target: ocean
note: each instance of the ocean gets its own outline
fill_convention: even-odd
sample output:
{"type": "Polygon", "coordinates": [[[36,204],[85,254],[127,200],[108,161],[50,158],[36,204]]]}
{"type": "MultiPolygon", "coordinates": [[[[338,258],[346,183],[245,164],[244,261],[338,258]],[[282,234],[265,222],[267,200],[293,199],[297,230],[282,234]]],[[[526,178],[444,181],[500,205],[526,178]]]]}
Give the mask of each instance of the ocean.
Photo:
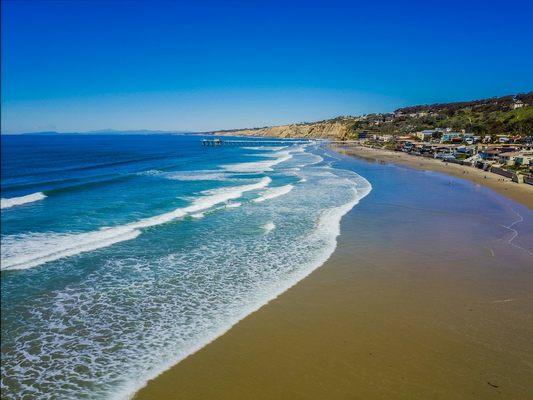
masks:
{"type": "Polygon", "coordinates": [[[156,376],[228,330],[234,324],[295,284],[324,263],[335,249],[341,218],[373,189],[363,176],[343,167],[335,155],[316,142],[285,141],[274,145],[253,139],[245,146],[201,146],[201,135],[26,135],[2,137],[2,235],[1,239],[2,295],[2,397],[6,399],[34,398],[45,399],[126,399],[156,376]]]}

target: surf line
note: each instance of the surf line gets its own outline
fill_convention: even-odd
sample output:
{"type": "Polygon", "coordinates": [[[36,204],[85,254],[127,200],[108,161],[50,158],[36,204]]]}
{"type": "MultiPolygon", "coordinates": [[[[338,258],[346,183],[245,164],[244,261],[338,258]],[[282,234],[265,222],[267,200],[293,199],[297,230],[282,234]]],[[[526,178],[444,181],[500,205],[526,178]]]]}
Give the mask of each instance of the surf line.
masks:
{"type": "Polygon", "coordinates": [[[18,241],[6,247],[15,249],[10,256],[10,250],[2,252],[2,270],[26,269],[63,258],[107,247],[116,243],[133,239],[140,235],[142,229],[164,224],[191,214],[197,214],[207,210],[216,205],[240,198],[245,192],[263,189],[271,183],[272,179],[264,176],[259,182],[251,184],[218,189],[210,192],[210,194],[200,197],[187,207],[175,209],[173,211],[120,226],[103,228],[90,232],[74,234],[51,234],[47,237],[38,236],[32,239],[18,241]],[[29,253],[23,252],[23,248],[38,249],[29,253]],[[46,242],[46,246],[41,245],[46,242]]]}
{"type": "Polygon", "coordinates": [[[40,192],[35,193],[23,196],[11,198],[1,198],[0,205],[0,209],[5,209],[34,202],[44,199],[47,197],[44,193],[40,192]]]}

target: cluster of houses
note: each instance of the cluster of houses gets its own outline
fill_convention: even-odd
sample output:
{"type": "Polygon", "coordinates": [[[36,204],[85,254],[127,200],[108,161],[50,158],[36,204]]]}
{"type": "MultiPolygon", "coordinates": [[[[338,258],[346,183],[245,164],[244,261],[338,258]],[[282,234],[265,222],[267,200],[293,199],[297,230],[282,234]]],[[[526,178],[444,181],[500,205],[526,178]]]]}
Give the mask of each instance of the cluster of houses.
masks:
{"type": "Polygon", "coordinates": [[[533,183],[533,136],[523,137],[519,136],[501,135],[483,137],[463,132],[455,132],[450,129],[438,128],[437,129],[420,131],[406,136],[397,136],[380,134],[374,135],[362,132],[359,136],[359,142],[374,147],[382,147],[404,152],[417,156],[435,158],[447,162],[466,165],[497,173],[519,182],[533,183]]]}
{"type": "Polygon", "coordinates": [[[480,143],[485,144],[495,143],[502,144],[506,144],[510,143],[514,144],[531,143],[533,136],[525,137],[518,135],[514,136],[502,134],[493,136],[482,136],[471,133],[466,133],[464,130],[460,132],[455,132],[450,128],[437,128],[432,130],[424,130],[413,134],[418,140],[424,141],[443,143],[463,143],[469,145],[480,143]]]}
{"type": "MultiPolygon", "coordinates": [[[[409,112],[410,108],[397,110],[392,113],[386,113],[368,114],[357,117],[356,119],[360,121],[365,121],[371,125],[378,126],[398,121],[403,121],[409,118],[422,118],[429,117],[438,118],[443,116],[445,105],[441,105],[444,107],[438,108],[433,108],[429,106],[426,108],[416,108],[412,111],[409,112]]],[[[525,107],[529,105],[515,96],[510,103],[506,100],[502,102],[497,99],[487,100],[487,105],[489,104],[498,105],[506,110],[514,110],[525,107]]]]}

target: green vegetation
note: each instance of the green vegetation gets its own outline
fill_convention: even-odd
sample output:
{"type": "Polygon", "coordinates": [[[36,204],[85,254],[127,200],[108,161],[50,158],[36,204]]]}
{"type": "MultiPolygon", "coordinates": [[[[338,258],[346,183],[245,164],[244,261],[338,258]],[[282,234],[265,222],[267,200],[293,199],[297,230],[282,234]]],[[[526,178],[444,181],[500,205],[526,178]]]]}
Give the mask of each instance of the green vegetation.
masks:
{"type": "Polygon", "coordinates": [[[477,112],[468,108],[456,112],[451,116],[437,121],[435,127],[450,127],[455,130],[459,130],[463,129],[466,131],[481,135],[511,134],[514,135],[526,135],[533,132],[533,105],[518,109],[503,111],[494,111],[486,113],[482,112],[477,112]]]}
{"type": "Polygon", "coordinates": [[[465,102],[425,105],[401,108],[397,110],[392,114],[372,114],[346,121],[349,125],[348,130],[350,138],[357,138],[359,133],[364,131],[370,134],[386,134],[403,135],[427,129],[442,128],[450,128],[454,130],[477,134],[482,136],[504,134],[525,136],[533,134],[533,92],[523,94],[465,102]],[[523,104],[522,108],[515,108],[518,101],[523,104]]]}

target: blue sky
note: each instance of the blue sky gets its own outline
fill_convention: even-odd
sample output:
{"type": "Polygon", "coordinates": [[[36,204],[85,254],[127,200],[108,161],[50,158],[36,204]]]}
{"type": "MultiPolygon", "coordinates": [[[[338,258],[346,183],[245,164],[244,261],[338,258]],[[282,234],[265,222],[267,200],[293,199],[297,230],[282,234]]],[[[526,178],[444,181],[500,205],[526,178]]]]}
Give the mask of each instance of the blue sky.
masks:
{"type": "Polygon", "coordinates": [[[199,131],[317,120],[340,115],[390,111],[406,105],[480,98],[533,90],[533,25],[529,19],[533,12],[533,2],[521,0],[496,4],[473,1],[449,2],[337,1],[126,1],[46,1],[2,0],[2,133],[12,133],[47,130],[78,131],[105,129],[150,129],[199,131]]]}

